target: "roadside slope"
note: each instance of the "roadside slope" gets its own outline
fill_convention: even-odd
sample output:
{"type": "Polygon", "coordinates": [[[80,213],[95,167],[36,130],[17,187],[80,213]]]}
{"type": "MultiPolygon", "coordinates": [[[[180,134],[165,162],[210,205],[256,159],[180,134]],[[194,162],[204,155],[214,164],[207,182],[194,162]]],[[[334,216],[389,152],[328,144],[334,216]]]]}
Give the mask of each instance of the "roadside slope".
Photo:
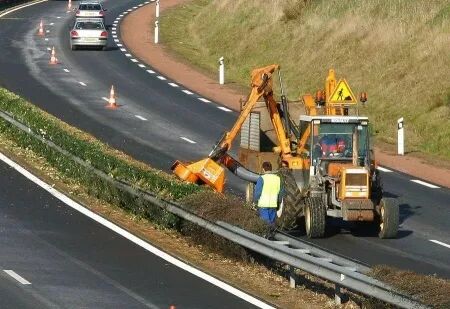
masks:
{"type": "MultiPolygon", "coordinates": [[[[165,75],[188,88],[193,90],[204,96],[234,109],[238,111],[239,105],[239,100],[245,98],[246,94],[245,91],[239,91],[235,84],[229,83],[224,86],[219,85],[217,81],[217,76],[211,72],[208,72],[192,65],[178,55],[173,53],[172,49],[164,44],[165,38],[162,44],[157,45],[153,44],[153,31],[136,31],[133,29],[150,29],[154,23],[154,6],[145,6],[127,15],[121,25],[121,36],[128,49],[136,56],[158,70],[165,75]]],[[[416,157],[410,154],[403,157],[395,156],[392,151],[377,149],[377,158],[381,164],[400,171],[429,181],[450,188],[450,169],[443,168],[437,164],[436,166],[430,165],[428,161],[420,157],[416,157]]],[[[190,2],[190,0],[166,0],[161,7],[162,12],[174,6],[190,2]]],[[[323,79],[323,75],[317,80],[323,79]]]]}

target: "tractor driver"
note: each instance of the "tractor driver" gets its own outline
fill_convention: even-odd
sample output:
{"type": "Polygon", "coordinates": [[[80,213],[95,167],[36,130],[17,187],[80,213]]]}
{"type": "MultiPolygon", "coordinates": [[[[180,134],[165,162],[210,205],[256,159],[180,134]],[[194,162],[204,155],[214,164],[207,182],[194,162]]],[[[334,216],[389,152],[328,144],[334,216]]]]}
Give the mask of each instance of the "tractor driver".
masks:
{"type": "Polygon", "coordinates": [[[327,134],[322,137],[319,142],[319,145],[321,149],[321,156],[324,157],[332,157],[343,156],[346,149],[346,142],[345,138],[339,135],[331,134],[327,134]]]}

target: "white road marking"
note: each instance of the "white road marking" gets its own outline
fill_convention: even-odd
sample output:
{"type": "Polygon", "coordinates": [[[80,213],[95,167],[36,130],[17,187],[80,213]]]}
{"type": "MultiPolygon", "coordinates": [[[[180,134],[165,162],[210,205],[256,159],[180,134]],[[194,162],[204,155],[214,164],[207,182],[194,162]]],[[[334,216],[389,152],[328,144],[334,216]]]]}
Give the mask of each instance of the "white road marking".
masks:
{"type": "Polygon", "coordinates": [[[49,38],[45,38],[45,41],[49,41],[49,38]]]}
{"type": "Polygon", "coordinates": [[[204,98],[199,97],[201,98],[197,98],[201,101],[206,103],[210,103],[212,102],[204,98]]]}
{"type": "Polygon", "coordinates": [[[0,14],[0,18],[7,15],[19,10],[20,10],[27,7],[35,5],[41,3],[49,1],[47,0],[40,0],[42,1],[37,1],[32,3],[19,6],[6,12],[0,14]]]}
{"type": "Polygon", "coordinates": [[[138,7],[139,6],[134,6],[133,9],[137,9],[138,7]]]}
{"type": "Polygon", "coordinates": [[[50,33],[50,30],[46,30],[46,33],[50,33]]]}
{"type": "Polygon", "coordinates": [[[102,99],[108,102],[109,102],[109,99],[105,97],[102,97],[102,99]]]}
{"type": "MultiPolygon", "coordinates": [[[[116,33],[116,31],[112,31],[112,34],[115,35],[116,35],[117,31],[116,33]]],[[[116,37],[117,37],[118,36],[116,36],[116,37]]]]}
{"type": "Polygon", "coordinates": [[[125,15],[128,14],[128,11],[126,11],[122,13],[125,15]]]}
{"type": "Polygon", "coordinates": [[[450,249],[450,245],[436,240],[428,240],[432,242],[448,248],[450,249]]]}
{"type": "Polygon", "coordinates": [[[63,70],[67,73],[71,72],[67,69],[65,69],[63,70]]]}
{"type": "Polygon", "coordinates": [[[117,42],[121,42],[117,39],[114,39],[114,42],[119,43],[117,42]]]}
{"type": "Polygon", "coordinates": [[[166,78],[162,76],[158,75],[157,78],[161,80],[166,80],[166,78]]]}
{"type": "Polygon", "coordinates": [[[169,84],[169,85],[176,88],[179,87],[176,83],[171,83],[173,82],[167,84],[169,84]]]}
{"type": "MultiPolygon", "coordinates": [[[[120,49],[122,52],[126,52],[126,49],[124,48],[120,48],[120,49]]],[[[118,45],[119,45],[119,44],[118,43],[118,45]]]]}
{"type": "Polygon", "coordinates": [[[117,28],[116,27],[112,27],[112,30],[115,31],[116,31],[117,28]]]}
{"type": "Polygon", "coordinates": [[[13,278],[19,282],[24,285],[30,285],[31,283],[18,274],[12,270],[2,270],[6,273],[13,278]]]}
{"type": "Polygon", "coordinates": [[[51,26],[52,26],[55,24],[53,23],[48,24],[51,26]]]}
{"type": "Polygon", "coordinates": [[[135,117],[143,121],[147,121],[147,119],[139,115],[135,115],[135,117]]]}
{"type": "Polygon", "coordinates": [[[147,251],[161,258],[175,266],[196,276],[226,291],[231,294],[236,296],[258,307],[266,309],[272,309],[273,307],[250,295],[208,274],[203,272],[196,268],[183,262],[155,247],[145,241],[106,219],[84,207],[67,196],[55,189],[53,186],[46,183],[19,165],[0,153],[0,159],[8,165],[33,182],[70,207],[97,222],[105,227],[127,239],[147,251]]]}
{"type": "Polygon", "coordinates": [[[122,47],[124,45],[120,44],[117,44],[118,47],[122,47]]]}
{"type": "Polygon", "coordinates": [[[127,57],[131,57],[132,55],[128,53],[124,55],[127,57]]]}
{"type": "Polygon", "coordinates": [[[49,51],[53,50],[49,47],[47,47],[47,50],[49,51]]]}
{"type": "Polygon", "coordinates": [[[182,139],[188,142],[188,143],[195,144],[196,144],[196,142],[185,137],[179,137],[182,139]]]}
{"type": "Polygon", "coordinates": [[[61,19],[61,17],[59,16],[55,17],[58,19],[61,19]]]}
{"type": "Polygon", "coordinates": [[[194,94],[188,90],[183,90],[181,91],[189,95],[190,95],[194,94]]]}
{"type": "Polygon", "coordinates": [[[143,5],[144,4],[139,4],[138,7],[142,7],[143,5]]]}
{"type": "Polygon", "coordinates": [[[219,106],[218,108],[226,112],[230,112],[233,111],[225,107],[219,106]]]}
{"type": "Polygon", "coordinates": [[[422,185],[430,188],[436,189],[441,188],[432,184],[430,184],[426,182],[420,180],[415,179],[411,180],[411,181],[422,185]]]}
{"type": "Polygon", "coordinates": [[[148,4],[151,2],[147,1],[143,3],[148,4]]]}
{"type": "Polygon", "coordinates": [[[126,11],[130,12],[134,9],[129,9],[126,11]]]}
{"type": "Polygon", "coordinates": [[[145,65],[143,64],[138,64],[139,67],[144,68],[145,68],[145,65]]]}
{"type": "Polygon", "coordinates": [[[124,15],[125,14],[120,14],[119,17],[123,17],[124,15]]]}
{"type": "Polygon", "coordinates": [[[147,72],[151,74],[155,74],[155,71],[151,70],[146,70],[147,72]]]}
{"type": "Polygon", "coordinates": [[[383,172],[392,172],[392,171],[386,168],[379,166],[377,166],[377,169],[383,172]]]}
{"type": "Polygon", "coordinates": [[[131,62],[137,63],[138,61],[139,60],[133,58],[129,60],[133,61],[131,62]]]}
{"type": "Polygon", "coordinates": [[[83,86],[88,86],[83,82],[79,82],[79,84],[83,86]]]}

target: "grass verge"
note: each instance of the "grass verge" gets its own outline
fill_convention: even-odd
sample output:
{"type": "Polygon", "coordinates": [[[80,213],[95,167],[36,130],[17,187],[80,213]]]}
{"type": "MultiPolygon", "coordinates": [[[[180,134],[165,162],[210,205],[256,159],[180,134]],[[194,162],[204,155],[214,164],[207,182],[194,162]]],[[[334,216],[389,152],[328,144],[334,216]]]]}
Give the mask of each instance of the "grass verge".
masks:
{"type": "Polygon", "coordinates": [[[279,63],[283,70],[285,86],[290,99],[295,100],[305,93],[314,93],[316,89],[322,88],[328,68],[334,68],[339,76],[346,77],[355,92],[366,91],[370,94],[366,112],[371,119],[377,140],[391,144],[396,144],[396,120],[401,117],[405,117],[406,137],[406,151],[411,152],[421,152],[438,159],[450,160],[450,82],[444,77],[450,74],[450,57],[446,57],[450,24],[450,5],[445,1],[399,0],[392,1],[374,0],[325,1],[321,0],[281,0],[269,1],[247,0],[193,0],[163,12],[161,22],[161,38],[166,45],[183,59],[215,75],[219,57],[224,56],[226,60],[226,82],[247,86],[251,69],[273,63],[279,63]]]}

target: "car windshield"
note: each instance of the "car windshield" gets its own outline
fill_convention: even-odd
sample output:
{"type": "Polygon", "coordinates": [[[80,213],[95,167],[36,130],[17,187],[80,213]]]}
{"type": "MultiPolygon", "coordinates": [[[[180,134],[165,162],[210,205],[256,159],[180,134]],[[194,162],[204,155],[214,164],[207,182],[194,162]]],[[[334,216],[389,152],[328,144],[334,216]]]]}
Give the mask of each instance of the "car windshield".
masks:
{"type": "Polygon", "coordinates": [[[100,22],[91,22],[85,21],[87,22],[77,22],[75,28],[75,29],[80,30],[103,30],[104,28],[103,24],[100,22]]]}
{"type": "Polygon", "coordinates": [[[80,10],[94,10],[98,11],[101,10],[101,5],[99,4],[80,4],[79,9],[80,10]]]}

